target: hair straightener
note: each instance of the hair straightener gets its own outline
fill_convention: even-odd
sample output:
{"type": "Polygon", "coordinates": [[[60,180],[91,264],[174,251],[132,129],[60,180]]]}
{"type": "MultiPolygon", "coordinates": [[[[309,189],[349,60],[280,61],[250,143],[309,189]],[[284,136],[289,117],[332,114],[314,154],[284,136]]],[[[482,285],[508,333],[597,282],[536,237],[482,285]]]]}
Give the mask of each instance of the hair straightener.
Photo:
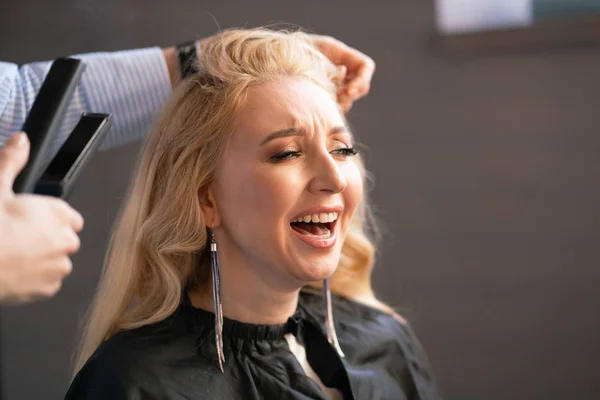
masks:
{"type": "Polygon", "coordinates": [[[57,137],[61,123],[77,85],[85,69],[85,65],[80,59],[66,58],[57,58],[53,63],[42,85],[22,128],[29,138],[31,147],[29,159],[25,167],[18,176],[13,186],[15,193],[38,193],[64,198],[69,195],[81,171],[104,137],[111,125],[110,115],[84,113],[80,120],[54,158],[48,163],[48,156],[57,137]]]}
{"type": "Polygon", "coordinates": [[[112,124],[110,115],[104,114],[84,113],[82,117],[56,155],[42,174],[41,179],[36,182],[34,193],[48,195],[65,199],[70,194],[81,172],[102,141],[112,124]]]}

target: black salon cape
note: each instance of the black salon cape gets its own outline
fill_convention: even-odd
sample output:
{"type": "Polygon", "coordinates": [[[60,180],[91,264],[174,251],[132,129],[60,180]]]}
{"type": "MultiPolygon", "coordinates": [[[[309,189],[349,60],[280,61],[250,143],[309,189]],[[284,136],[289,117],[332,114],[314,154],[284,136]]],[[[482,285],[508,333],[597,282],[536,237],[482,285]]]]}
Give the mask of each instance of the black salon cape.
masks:
{"type": "Polygon", "coordinates": [[[182,302],[177,311],[169,318],[156,324],[118,333],[101,345],[74,379],[66,396],[66,400],[150,400],[258,399],[291,400],[326,399],[320,387],[306,374],[290,349],[283,335],[291,331],[306,349],[308,362],[325,385],[339,389],[346,399],[367,400],[440,399],[439,395],[425,359],[409,330],[392,317],[376,309],[333,295],[333,312],[338,339],[345,356],[341,359],[327,340],[323,324],[324,312],[323,296],[301,292],[296,313],[283,325],[252,325],[224,318],[223,340],[225,357],[224,374],[219,370],[215,344],[214,313],[192,307],[188,296],[184,293],[182,302]]]}

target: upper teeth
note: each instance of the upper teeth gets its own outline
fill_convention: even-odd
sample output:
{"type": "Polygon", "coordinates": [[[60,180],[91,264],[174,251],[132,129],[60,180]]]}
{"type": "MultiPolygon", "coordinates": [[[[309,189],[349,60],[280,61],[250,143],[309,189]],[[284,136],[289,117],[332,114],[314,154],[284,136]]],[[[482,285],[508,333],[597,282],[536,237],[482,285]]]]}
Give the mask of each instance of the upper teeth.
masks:
{"type": "Polygon", "coordinates": [[[331,213],[317,213],[301,217],[291,222],[304,222],[309,223],[307,222],[320,223],[329,223],[333,222],[337,219],[339,214],[336,211],[331,213]]]}

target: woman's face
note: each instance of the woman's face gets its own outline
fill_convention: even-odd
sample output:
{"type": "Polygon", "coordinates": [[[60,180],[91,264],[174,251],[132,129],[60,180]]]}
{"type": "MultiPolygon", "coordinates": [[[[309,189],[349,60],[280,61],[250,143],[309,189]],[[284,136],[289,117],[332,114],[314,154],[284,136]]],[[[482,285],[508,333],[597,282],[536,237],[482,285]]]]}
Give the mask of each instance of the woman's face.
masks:
{"type": "Polygon", "coordinates": [[[337,267],[343,243],[356,208],[363,196],[363,181],[352,151],[353,139],[335,103],[324,89],[307,80],[287,78],[277,82],[265,84],[251,89],[248,94],[247,101],[236,121],[231,139],[223,156],[222,165],[211,191],[214,201],[218,226],[216,232],[219,249],[230,263],[244,264],[257,272],[260,277],[282,288],[297,288],[311,281],[321,280],[332,275],[337,267]]]}

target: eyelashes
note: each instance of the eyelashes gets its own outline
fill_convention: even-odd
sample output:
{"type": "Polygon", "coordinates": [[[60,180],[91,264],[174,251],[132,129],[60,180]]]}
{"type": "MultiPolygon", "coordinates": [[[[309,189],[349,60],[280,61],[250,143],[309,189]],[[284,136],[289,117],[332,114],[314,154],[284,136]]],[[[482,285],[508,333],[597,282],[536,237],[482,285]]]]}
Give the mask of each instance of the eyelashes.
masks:
{"type": "Polygon", "coordinates": [[[341,155],[345,157],[349,157],[354,156],[358,154],[358,150],[353,147],[348,147],[350,148],[343,148],[336,150],[333,151],[333,153],[341,155]]]}
{"type": "MultiPolygon", "coordinates": [[[[283,151],[271,156],[270,160],[274,162],[278,162],[295,159],[301,156],[302,153],[299,151],[283,151]]],[[[354,156],[358,154],[358,150],[353,147],[346,148],[342,148],[331,151],[330,154],[341,156],[343,159],[354,156]]]]}
{"type": "Polygon", "coordinates": [[[293,159],[300,155],[300,152],[296,151],[284,151],[276,154],[270,157],[270,160],[274,162],[278,162],[286,160],[293,159]]]}

